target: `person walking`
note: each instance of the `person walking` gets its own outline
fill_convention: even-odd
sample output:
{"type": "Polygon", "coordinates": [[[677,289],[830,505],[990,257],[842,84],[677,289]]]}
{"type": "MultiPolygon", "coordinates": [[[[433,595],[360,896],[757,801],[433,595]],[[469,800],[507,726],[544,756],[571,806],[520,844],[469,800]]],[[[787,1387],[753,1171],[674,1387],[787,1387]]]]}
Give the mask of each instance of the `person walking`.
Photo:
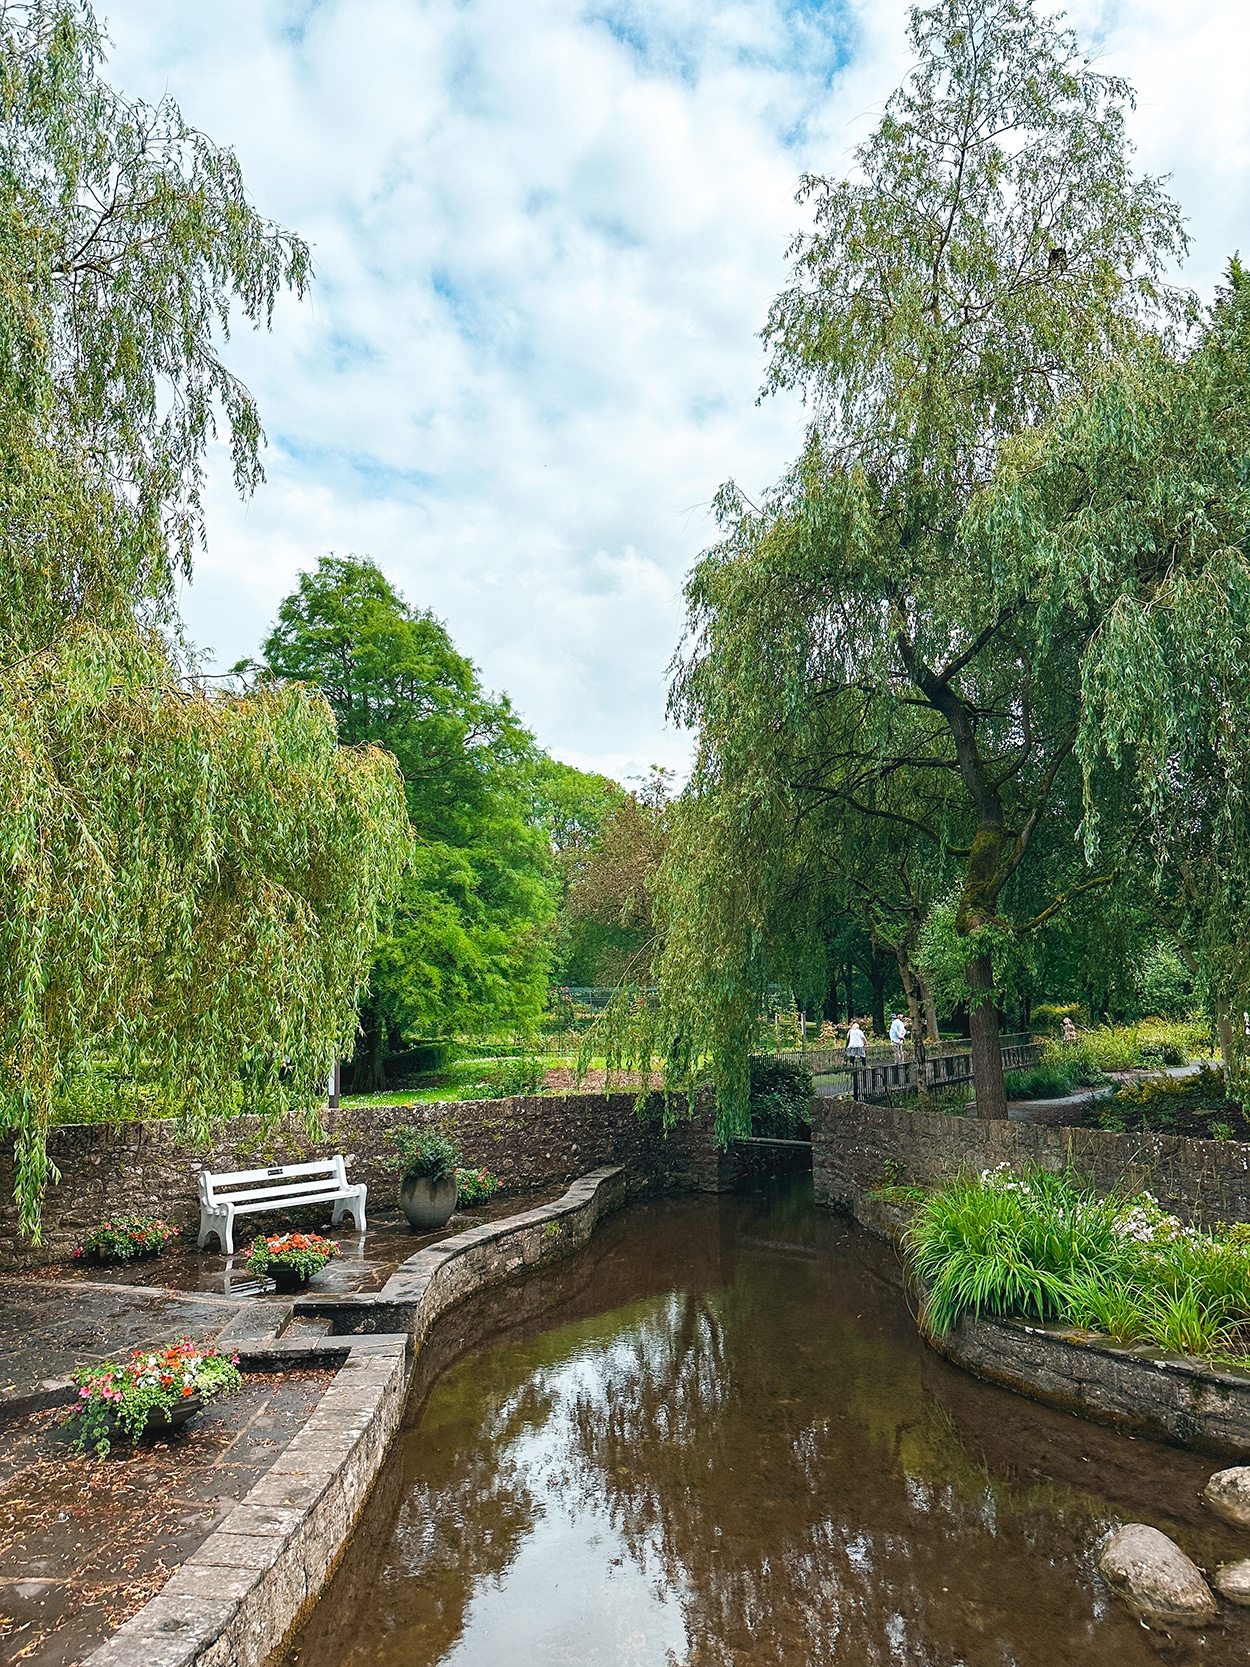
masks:
{"type": "Polygon", "coordinates": [[[852,1018],[848,1032],[846,1050],[848,1059],[853,1065],[858,1064],[862,1065],[866,1060],[866,1038],[858,1019],[852,1018]]]}
{"type": "Polygon", "coordinates": [[[907,1026],[901,1014],[894,1013],[889,1029],[889,1039],[893,1048],[894,1061],[901,1066],[905,1060],[904,1044],[907,1036],[907,1026]]]}

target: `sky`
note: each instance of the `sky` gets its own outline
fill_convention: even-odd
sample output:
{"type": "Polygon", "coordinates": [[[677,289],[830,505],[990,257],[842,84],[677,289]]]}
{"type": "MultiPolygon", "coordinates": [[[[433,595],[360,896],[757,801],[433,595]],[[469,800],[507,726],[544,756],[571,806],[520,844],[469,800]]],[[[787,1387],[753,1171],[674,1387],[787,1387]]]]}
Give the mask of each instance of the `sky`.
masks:
{"type": "MultiPolygon", "coordinates": [[[[904,4],[881,0],[213,0],[100,0],[111,41],[109,78],[132,98],[175,97],[190,121],[237,152],[256,206],[310,241],[317,275],[310,298],[280,303],[270,334],[236,331],[229,360],[258,397],[267,433],[267,482],[246,505],[234,498],[224,450],[211,457],[206,547],[181,598],[189,633],[220,670],[257,651],[281,599],[324,552],[371,554],[412,603],[434,610],[493,691],[504,691],[554,756],[626,781],[658,762],[684,774],[692,739],[664,722],[668,663],[681,638],[683,576],[715,535],[712,499],[729,478],[755,496],[776,478],[802,442],[803,409],[792,397],[757,400],[765,363],[759,328],[786,275],[786,244],[804,222],[793,193],[803,171],[841,174],[907,68],[904,4]]],[[[1132,130],[1142,168],[1171,175],[1194,241],[1183,277],[1207,297],[1232,249],[1250,253],[1250,9],[1245,0],[1076,0],[1068,15],[1104,70],[1129,77],[1139,92],[1132,130]]]]}

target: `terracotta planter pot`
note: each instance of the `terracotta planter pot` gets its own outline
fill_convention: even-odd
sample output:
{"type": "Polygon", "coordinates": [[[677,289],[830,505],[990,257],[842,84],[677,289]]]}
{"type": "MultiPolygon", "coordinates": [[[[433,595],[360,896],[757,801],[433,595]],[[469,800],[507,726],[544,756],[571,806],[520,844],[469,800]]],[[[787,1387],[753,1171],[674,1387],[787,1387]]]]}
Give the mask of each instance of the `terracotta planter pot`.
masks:
{"type": "Polygon", "coordinates": [[[457,1195],[456,1177],[452,1174],[436,1184],[423,1177],[405,1178],[401,1183],[399,1193],[400,1207],[411,1227],[420,1233],[438,1230],[445,1225],[455,1210],[457,1195]]]}

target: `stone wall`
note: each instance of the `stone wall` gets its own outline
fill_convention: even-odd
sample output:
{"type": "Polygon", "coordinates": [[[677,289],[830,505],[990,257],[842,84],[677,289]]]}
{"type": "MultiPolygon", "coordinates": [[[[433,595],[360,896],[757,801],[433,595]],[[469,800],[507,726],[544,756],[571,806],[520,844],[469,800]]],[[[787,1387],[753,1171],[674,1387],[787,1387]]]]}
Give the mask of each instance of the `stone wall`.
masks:
{"type": "MultiPolygon", "coordinates": [[[[692,1120],[682,1119],[669,1133],[637,1116],[633,1093],[586,1093],[401,1107],[377,1105],[325,1113],[325,1138],[315,1142],[291,1124],[265,1130],[259,1118],[236,1119],[204,1150],[179,1140],[175,1124],[166,1121],[64,1126],[51,1131],[48,1150],[62,1177],[44,1196],[42,1246],[32,1247],[19,1236],[13,1193],[12,1141],[0,1146],[0,1269],[64,1260],[87,1227],[118,1211],[159,1215],[184,1230],[198,1230],[198,1172],[205,1167],[215,1171],[252,1168],[344,1152],[350,1179],[367,1183],[369,1210],[394,1207],[397,1181],[388,1136],[395,1127],[420,1122],[454,1136],[463,1148],[465,1164],[487,1167],[499,1175],[507,1192],[521,1193],[568,1180],[602,1166],[623,1165],[635,1190],[725,1190],[731,1183],[732,1163],[712,1146],[710,1105],[692,1120]]],[[[268,1224],[260,1216],[248,1218],[259,1230],[268,1224]]]]}
{"type": "Polygon", "coordinates": [[[1017,1168],[1031,1160],[1052,1171],[1070,1166],[1105,1191],[1120,1186],[1132,1192],[1151,1191],[1165,1209],[1196,1225],[1250,1219],[1250,1144],[1081,1129],[1052,1128],[1002,1120],[988,1121],[892,1108],[847,1100],[817,1099],[812,1106],[813,1165],[817,1203],[836,1208],[854,1208],[865,1189],[879,1186],[886,1177],[905,1184],[927,1185],[966,1169],[979,1171],[1005,1163],[1017,1168]]]}

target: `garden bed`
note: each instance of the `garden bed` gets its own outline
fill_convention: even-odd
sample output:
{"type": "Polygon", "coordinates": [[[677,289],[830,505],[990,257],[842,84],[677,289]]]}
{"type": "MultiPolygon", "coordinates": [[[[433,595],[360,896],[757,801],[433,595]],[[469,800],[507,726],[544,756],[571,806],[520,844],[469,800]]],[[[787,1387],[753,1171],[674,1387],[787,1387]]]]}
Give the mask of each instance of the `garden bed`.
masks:
{"type": "Polygon", "coordinates": [[[74,1454],[60,1426],[65,1408],[49,1408],[7,1423],[0,1472],[0,1632],[6,1658],[44,1667],[64,1667],[78,1661],[147,1602],[272,1464],[313,1412],[335,1375],[332,1370],[306,1369],[276,1373],[246,1372],[241,1390],[212,1404],[177,1437],[147,1440],[135,1448],[123,1440],[106,1461],[74,1454]]]}

